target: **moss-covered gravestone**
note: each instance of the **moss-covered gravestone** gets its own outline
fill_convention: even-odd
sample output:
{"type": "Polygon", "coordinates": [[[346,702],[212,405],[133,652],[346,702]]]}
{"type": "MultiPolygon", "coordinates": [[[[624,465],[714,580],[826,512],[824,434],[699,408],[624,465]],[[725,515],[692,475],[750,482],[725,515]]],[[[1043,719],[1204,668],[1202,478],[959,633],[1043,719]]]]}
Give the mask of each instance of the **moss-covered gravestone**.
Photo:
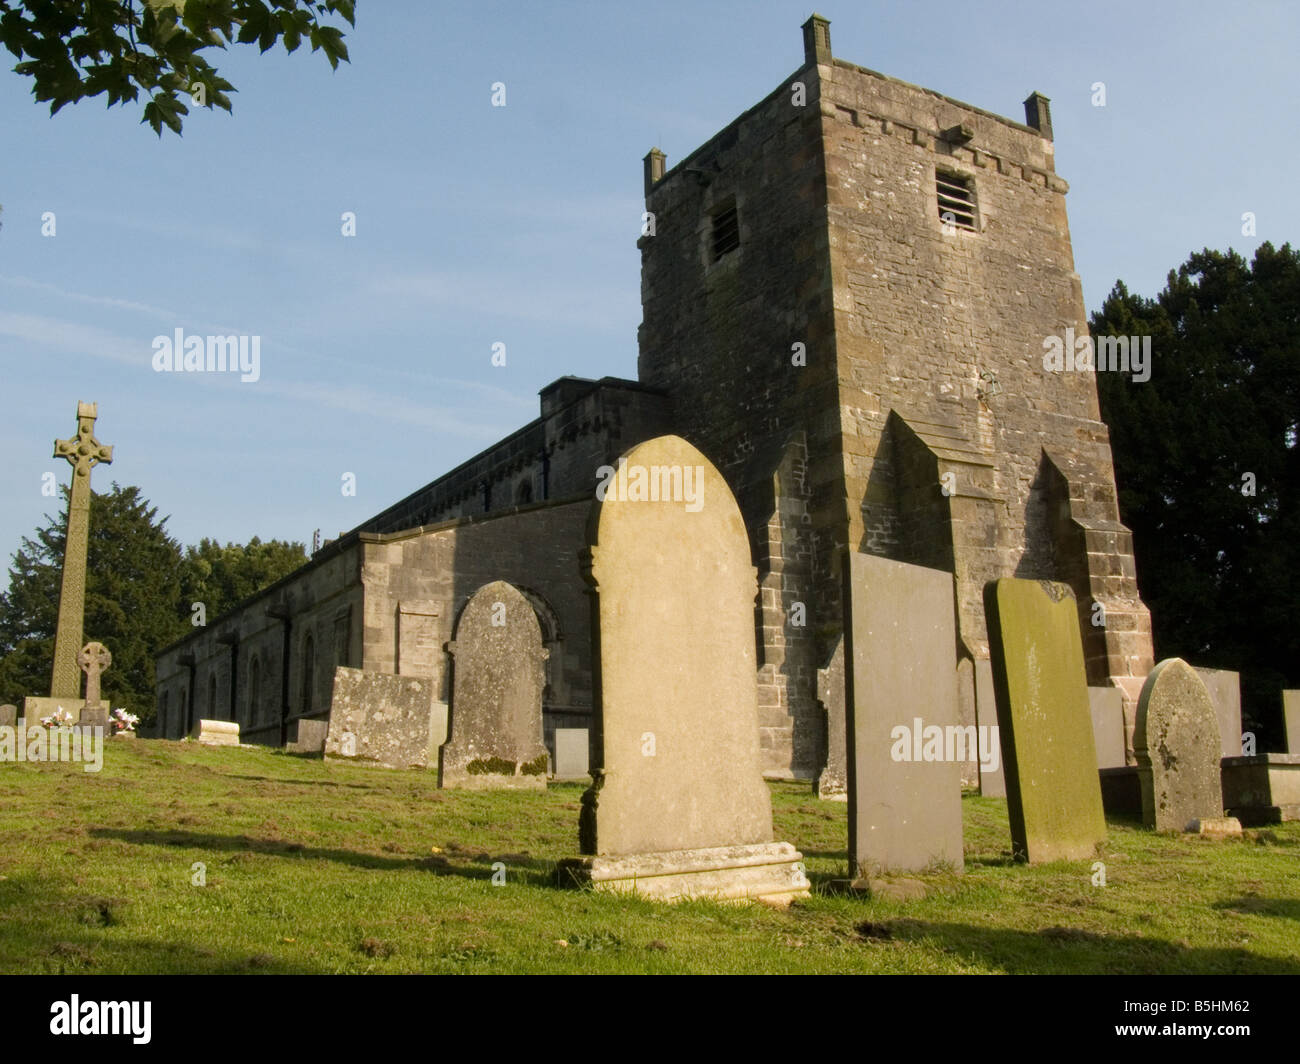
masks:
{"type": "Polygon", "coordinates": [[[448,737],[440,752],[440,786],[474,789],[517,788],[545,788],[549,756],[543,741],[542,702],[546,656],[540,626],[531,604],[512,584],[497,580],[478,589],[466,604],[457,624],[454,641],[446,646],[453,656],[452,696],[448,737]]]}
{"type": "Polygon", "coordinates": [[[1139,699],[1134,732],[1134,749],[1142,794],[1143,824],[1160,831],[1185,831],[1193,822],[1223,817],[1220,759],[1221,736],[1219,720],[1211,694],[1196,670],[1179,658],[1162,660],[1147,677],[1139,699]]]}
{"type": "Polygon", "coordinates": [[[1067,584],[1003,578],[986,584],[984,596],[1014,856],[1032,863],[1090,858],[1106,833],[1076,599],[1067,584]]]}
{"type": "Polygon", "coordinates": [[[580,828],[581,857],[561,862],[561,880],[664,899],[707,897],[782,903],[809,891],[798,852],[788,843],[774,842],[770,795],[761,773],[754,621],[757,580],[742,515],[724,479],[700,452],[679,437],[665,436],[642,443],[625,454],[599,494],[588,528],[597,672],[597,732],[593,746],[592,787],[584,794],[580,828]]]}

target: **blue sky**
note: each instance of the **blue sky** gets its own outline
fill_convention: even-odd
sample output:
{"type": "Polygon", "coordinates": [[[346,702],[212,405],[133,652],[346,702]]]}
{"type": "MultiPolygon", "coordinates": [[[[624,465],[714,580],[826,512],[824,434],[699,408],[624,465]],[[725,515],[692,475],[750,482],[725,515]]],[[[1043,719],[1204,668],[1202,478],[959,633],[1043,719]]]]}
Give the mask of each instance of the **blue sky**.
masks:
{"type": "MultiPolygon", "coordinates": [[[[139,105],[110,109],[88,100],[51,118],[18,74],[0,72],[0,367],[3,383],[0,549],[6,561],[56,503],[40,493],[45,471],[67,483],[70,467],[51,458],[53,439],[73,433],[77,399],[99,401],[99,439],[116,447],[114,464],[96,471],[96,485],[138,484],[180,540],[333,537],[537,416],[537,390],[560,375],[636,377],[642,155],[657,144],[674,164],[802,64],[801,27],[811,3],[442,3],[360,0],[347,63],[332,73],[322,55],[236,47],[211,59],[236,87],[233,112],[192,113],[181,139],[139,125],[139,105]],[[153,339],[174,332],[260,335],[261,379],[153,372],[153,339]],[[340,235],[342,212],[356,212],[356,237],[340,235]],[[492,83],[506,84],[506,107],[491,107],[492,83]],[[55,212],[56,236],[41,236],[42,214],[55,212]],[[506,366],[491,365],[492,344],[506,344],[506,366]],[[341,493],[343,474],[356,475],[356,497],[341,493]]],[[[1120,278],[1150,296],[1191,250],[1300,242],[1291,111],[1297,100],[1300,4],[1148,2],[829,3],[835,55],[1019,120],[1031,89],[1052,98],[1058,172],[1072,184],[1067,201],[1076,259],[1090,311],[1120,278]],[[1241,236],[1244,211],[1256,213],[1257,237],[1241,236]],[[1091,104],[1096,81],[1106,83],[1106,107],[1091,104]]]]}

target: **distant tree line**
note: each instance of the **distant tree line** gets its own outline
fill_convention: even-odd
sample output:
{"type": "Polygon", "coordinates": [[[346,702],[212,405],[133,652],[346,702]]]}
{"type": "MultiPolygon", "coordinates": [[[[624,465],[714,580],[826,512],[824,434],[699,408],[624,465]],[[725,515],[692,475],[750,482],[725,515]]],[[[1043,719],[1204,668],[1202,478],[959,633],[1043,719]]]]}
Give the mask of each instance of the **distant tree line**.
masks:
{"type": "MultiPolygon", "coordinates": [[[[246,598],[283,577],[307,561],[304,544],[254,538],[246,544],[220,544],[210,538],[184,548],[166,532],[165,523],[136,487],[119,487],[115,482],[110,492],[93,496],[85,600],[84,641],[97,640],[108,646],[114,662],[103,678],[103,695],[113,707],[123,706],[147,722],[154,718],[155,692],[154,658],[161,649],[193,630],[193,603],[202,603],[208,621],[214,620],[246,598]]],[[[32,538],[25,537],[10,566],[8,590],[0,597],[0,702],[21,705],[23,696],[48,694],[58,609],[68,493],[65,488],[63,513],[47,516],[32,538]]]]}

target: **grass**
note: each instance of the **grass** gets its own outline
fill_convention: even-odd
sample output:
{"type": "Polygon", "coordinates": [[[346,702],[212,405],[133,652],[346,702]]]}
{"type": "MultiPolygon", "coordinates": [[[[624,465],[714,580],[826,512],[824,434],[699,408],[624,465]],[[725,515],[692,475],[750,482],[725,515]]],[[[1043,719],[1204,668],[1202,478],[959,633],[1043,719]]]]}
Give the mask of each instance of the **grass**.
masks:
{"type": "Polygon", "coordinates": [[[551,785],[545,792],[438,791],[432,775],[340,764],[258,748],[217,749],[164,741],[118,740],[108,743],[102,773],[88,774],[77,764],[0,764],[0,968],[5,973],[727,972],[1300,973],[1300,824],[1287,824],[1221,841],[1151,834],[1132,821],[1112,820],[1101,853],[1108,885],[1094,887],[1091,861],[1028,867],[1011,862],[1004,801],[965,797],[966,872],[925,875],[931,895],[909,903],[835,895],[825,888],[845,871],[846,806],[816,801],[804,784],[771,784],[777,837],[800,848],[816,893],[787,911],[699,902],[671,906],[551,886],[555,860],[575,853],[580,784],[551,785]],[[201,863],[206,885],[192,884],[201,863]]]}

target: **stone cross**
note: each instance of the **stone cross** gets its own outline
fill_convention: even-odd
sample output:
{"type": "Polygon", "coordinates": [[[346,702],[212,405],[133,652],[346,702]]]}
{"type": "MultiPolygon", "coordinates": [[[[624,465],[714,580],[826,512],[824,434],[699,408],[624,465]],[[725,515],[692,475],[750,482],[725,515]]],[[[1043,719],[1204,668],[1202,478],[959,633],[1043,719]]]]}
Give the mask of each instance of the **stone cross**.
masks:
{"type": "Polygon", "coordinates": [[[102,643],[90,642],[81,649],[77,656],[77,663],[86,675],[85,708],[90,709],[98,707],[100,703],[100,682],[102,673],[112,665],[112,655],[102,643]]]}
{"type": "Polygon", "coordinates": [[[97,403],[78,402],[78,433],[68,440],[55,440],[54,457],[66,459],[73,467],[50,695],[54,698],[76,699],[79,692],[78,651],[82,641],[91,491],[90,487],[91,471],[98,463],[111,463],[113,447],[99,444],[92,433],[97,416],[97,403]]]}

